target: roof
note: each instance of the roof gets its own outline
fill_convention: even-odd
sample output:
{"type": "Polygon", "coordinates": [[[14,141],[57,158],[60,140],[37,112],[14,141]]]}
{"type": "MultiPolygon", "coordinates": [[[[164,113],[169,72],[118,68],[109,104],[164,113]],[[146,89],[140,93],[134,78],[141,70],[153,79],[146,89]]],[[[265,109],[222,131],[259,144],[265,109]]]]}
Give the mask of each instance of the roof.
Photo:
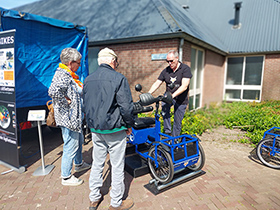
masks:
{"type": "Polygon", "coordinates": [[[266,0],[264,4],[262,0],[247,0],[242,2],[240,10],[240,28],[234,29],[233,27],[235,12],[234,4],[238,0],[141,0],[137,1],[125,0],[59,0],[44,0],[22,6],[14,9],[22,12],[26,12],[40,15],[75,23],[88,27],[89,42],[111,41],[114,40],[135,39],[150,36],[159,36],[164,35],[171,36],[175,34],[184,34],[195,41],[212,46],[224,52],[232,54],[239,53],[255,53],[280,52],[280,5],[279,0],[266,0]]]}
{"type": "Polygon", "coordinates": [[[263,0],[248,0],[244,1],[238,0],[191,0],[189,3],[189,13],[196,13],[198,19],[199,19],[213,31],[216,35],[227,47],[226,51],[230,53],[247,53],[270,52],[280,52],[280,5],[279,1],[273,0],[265,0],[265,4],[263,0]],[[234,18],[235,14],[234,3],[242,2],[240,10],[240,21],[241,27],[237,29],[233,29],[234,18]]]}

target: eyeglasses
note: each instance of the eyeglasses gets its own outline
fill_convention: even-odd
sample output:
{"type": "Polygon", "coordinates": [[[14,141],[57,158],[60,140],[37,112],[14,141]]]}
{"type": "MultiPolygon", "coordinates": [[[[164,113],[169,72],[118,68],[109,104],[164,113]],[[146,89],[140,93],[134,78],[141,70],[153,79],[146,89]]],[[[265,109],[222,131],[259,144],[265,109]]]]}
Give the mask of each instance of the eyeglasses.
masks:
{"type": "Polygon", "coordinates": [[[115,59],[116,65],[116,69],[119,65],[117,58],[115,59]]]}
{"type": "Polygon", "coordinates": [[[174,60],[166,60],[167,63],[173,63],[174,60]]]}
{"type": "Polygon", "coordinates": [[[73,61],[73,62],[78,64],[80,67],[81,63],[82,62],[73,61]]]}

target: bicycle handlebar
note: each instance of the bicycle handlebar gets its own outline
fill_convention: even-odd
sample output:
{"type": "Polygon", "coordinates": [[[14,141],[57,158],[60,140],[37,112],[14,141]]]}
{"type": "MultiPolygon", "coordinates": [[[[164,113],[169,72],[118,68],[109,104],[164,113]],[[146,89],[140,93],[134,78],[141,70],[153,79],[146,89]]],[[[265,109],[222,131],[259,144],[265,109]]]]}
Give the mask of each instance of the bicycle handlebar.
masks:
{"type": "Polygon", "coordinates": [[[165,95],[159,95],[159,96],[155,98],[149,93],[144,93],[139,96],[140,100],[138,101],[133,103],[133,114],[135,114],[147,112],[153,111],[153,107],[151,106],[147,106],[154,103],[158,103],[159,101],[163,101],[163,102],[171,104],[172,102],[172,96],[170,92],[166,92],[165,95]]]}
{"type": "Polygon", "coordinates": [[[141,104],[141,102],[137,101],[139,102],[134,102],[133,105],[133,113],[134,115],[139,113],[143,113],[153,111],[153,107],[151,106],[146,106],[146,107],[141,104]]]}

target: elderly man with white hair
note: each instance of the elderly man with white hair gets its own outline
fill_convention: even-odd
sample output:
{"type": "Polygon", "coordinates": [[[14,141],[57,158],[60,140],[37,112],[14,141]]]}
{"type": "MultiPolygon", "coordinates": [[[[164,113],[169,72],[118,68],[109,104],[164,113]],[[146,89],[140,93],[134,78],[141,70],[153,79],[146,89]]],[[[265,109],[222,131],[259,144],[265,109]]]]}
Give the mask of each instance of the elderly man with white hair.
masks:
{"type": "Polygon", "coordinates": [[[112,177],[110,194],[111,200],[111,204],[108,210],[119,209],[130,209],[133,205],[133,201],[130,199],[123,200],[124,190],[125,192],[124,177],[124,168],[126,144],[126,136],[132,132],[132,127],[134,123],[133,112],[133,103],[130,88],[127,80],[122,74],[115,71],[118,65],[118,58],[115,52],[109,48],[105,48],[100,51],[98,55],[98,69],[87,77],[84,82],[83,95],[84,107],[86,115],[87,123],[92,133],[93,151],[92,155],[93,161],[89,182],[90,194],[89,193],[90,205],[89,210],[96,210],[103,198],[100,189],[103,184],[103,171],[107,154],[110,153],[111,173],[112,177]]]}
{"type": "Polygon", "coordinates": [[[190,79],[192,78],[191,68],[187,65],[180,62],[179,60],[179,56],[178,52],[174,50],[170,50],[167,54],[166,61],[168,65],[161,73],[156,81],[154,82],[149,91],[151,94],[157,90],[164,82],[166,86],[166,92],[171,92],[173,100],[172,99],[172,104],[162,102],[162,114],[164,122],[164,132],[169,135],[171,135],[175,137],[180,135],[181,131],[182,122],[187,107],[189,103],[189,99],[188,99],[190,79]],[[173,131],[171,125],[171,117],[170,110],[171,106],[174,106],[174,116],[173,131]]]}

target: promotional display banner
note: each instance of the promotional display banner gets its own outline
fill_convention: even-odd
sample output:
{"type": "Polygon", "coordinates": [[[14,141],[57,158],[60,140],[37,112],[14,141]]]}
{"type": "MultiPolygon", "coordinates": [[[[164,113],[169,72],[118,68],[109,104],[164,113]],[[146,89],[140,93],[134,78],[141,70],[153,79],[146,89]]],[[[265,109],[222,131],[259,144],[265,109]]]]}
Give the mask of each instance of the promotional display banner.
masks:
{"type": "Polygon", "coordinates": [[[17,136],[16,115],[15,90],[15,55],[14,51],[15,43],[15,30],[10,30],[5,32],[0,32],[0,160],[17,168],[19,167],[19,161],[17,136]]]}
{"type": "MultiPolygon", "coordinates": [[[[23,16],[19,11],[0,8],[1,15],[0,24],[0,31],[16,30],[16,41],[14,44],[15,65],[16,67],[14,76],[15,78],[15,93],[17,109],[17,119],[19,123],[27,120],[19,118],[23,108],[31,109],[30,107],[44,106],[46,109],[46,102],[51,99],[48,95],[48,89],[60,61],[60,54],[63,49],[69,47],[75,48],[82,54],[81,65],[76,73],[79,77],[79,79],[82,83],[88,74],[87,47],[88,39],[86,29],[86,27],[78,26],[72,23],[62,21],[27,13],[23,13],[23,16]]],[[[25,112],[25,117],[28,115],[25,112]]],[[[12,40],[5,40],[8,42],[12,40]]]]}
{"type": "Polygon", "coordinates": [[[86,27],[63,21],[14,10],[10,10],[0,7],[0,109],[0,163],[20,172],[23,171],[23,166],[18,167],[20,163],[19,156],[19,147],[22,143],[20,133],[20,123],[28,121],[28,115],[30,110],[47,110],[46,102],[51,99],[48,94],[48,90],[60,61],[60,57],[61,51],[65,48],[71,47],[76,49],[82,54],[81,65],[76,73],[83,83],[88,74],[88,61],[87,57],[88,53],[88,37],[86,27]]]}

